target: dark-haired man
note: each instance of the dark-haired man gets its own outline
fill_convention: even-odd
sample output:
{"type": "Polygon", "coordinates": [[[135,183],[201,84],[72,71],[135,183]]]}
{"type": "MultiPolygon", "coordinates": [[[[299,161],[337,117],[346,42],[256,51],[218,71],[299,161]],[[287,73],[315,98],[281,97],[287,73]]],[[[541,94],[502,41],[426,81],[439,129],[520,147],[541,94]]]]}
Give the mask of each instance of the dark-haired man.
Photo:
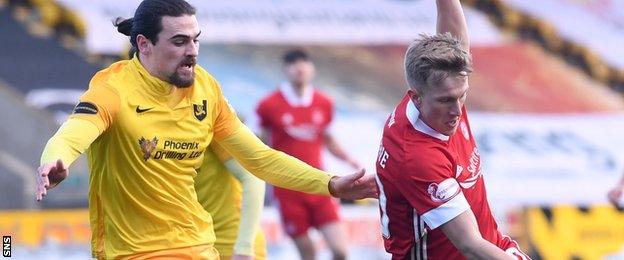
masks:
{"type": "Polygon", "coordinates": [[[138,52],[131,60],[120,61],[97,73],[93,78],[72,115],[49,141],[43,152],[36,177],[37,182],[35,195],[37,200],[43,199],[49,189],[55,186],[67,176],[67,168],[79,155],[87,150],[90,172],[89,208],[92,232],[92,256],[99,258],[163,258],[218,259],[218,254],[213,245],[215,237],[210,216],[198,202],[193,179],[202,163],[204,151],[212,141],[216,141],[249,171],[270,183],[311,193],[330,194],[340,197],[367,197],[375,195],[374,183],[370,177],[362,178],[363,171],[344,177],[333,177],[266,146],[242,124],[223,96],[218,84],[212,76],[197,64],[199,28],[194,8],[183,0],[144,0],[138,7],[133,18],[117,23],[119,31],[130,36],[130,42],[138,52]],[[292,172],[298,173],[299,178],[290,177],[292,172]]]}
{"type": "MultiPolygon", "coordinates": [[[[323,168],[321,157],[323,148],[327,147],[332,154],[357,169],[361,168],[360,164],[348,155],[337,142],[330,130],[334,112],[333,103],[329,97],[313,87],[311,83],[315,72],[314,64],[307,53],[302,50],[297,49],[286,52],[283,58],[283,68],[288,80],[280,85],[278,89],[260,101],[257,110],[262,138],[268,141],[273,148],[282,151],[299,159],[319,169],[323,168]]],[[[346,255],[346,239],[339,219],[337,202],[328,196],[307,194],[296,191],[275,187],[274,194],[279,204],[279,209],[284,229],[294,241],[303,260],[315,259],[315,248],[308,234],[308,229],[312,227],[318,229],[323,236],[335,259],[344,259],[346,255]]]]}

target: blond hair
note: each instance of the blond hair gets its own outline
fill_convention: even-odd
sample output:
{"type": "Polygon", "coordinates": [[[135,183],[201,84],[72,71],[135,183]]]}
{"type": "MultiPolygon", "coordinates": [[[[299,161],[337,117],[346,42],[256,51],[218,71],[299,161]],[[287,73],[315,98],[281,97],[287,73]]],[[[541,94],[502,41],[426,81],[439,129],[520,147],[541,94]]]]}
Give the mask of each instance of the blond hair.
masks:
{"type": "Polygon", "coordinates": [[[429,88],[436,85],[450,75],[455,75],[468,76],[472,71],[472,60],[468,51],[463,49],[460,40],[454,37],[449,33],[431,35],[421,34],[419,39],[412,42],[408,48],[405,55],[405,74],[407,83],[410,88],[417,90],[420,95],[424,94],[429,88]]]}

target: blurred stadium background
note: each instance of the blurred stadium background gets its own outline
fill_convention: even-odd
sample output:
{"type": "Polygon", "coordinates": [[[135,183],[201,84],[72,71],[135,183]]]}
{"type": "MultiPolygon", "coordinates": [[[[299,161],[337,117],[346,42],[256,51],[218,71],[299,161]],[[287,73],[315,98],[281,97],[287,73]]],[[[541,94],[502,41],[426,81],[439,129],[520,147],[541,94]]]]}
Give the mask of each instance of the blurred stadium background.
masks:
{"type": "MultiPolygon", "coordinates": [[[[624,213],[606,203],[606,192],[618,181],[624,169],[624,0],[464,0],[463,4],[469,25],[475,68],[467,103],[483,160],[489,200],[502,231],[513,236],[534,259],[624,259],[624,213]]],[[[125,56],[129,46],[127,39],[115,31],[110,21],[116,16],[131,17],[139,0],[0,0],[0,191],[0,235],[12,235],[12,257],[19,259],[82,259],[90,257],[87,205],[88,172],[83,159],[72,166],[70,177],[41,203],[35,203],[33,198],[34,176],[40,153],[46,141],[66,117],[96,71],[125,56]]],[[[284,51],[294,46],[309,50],[317,65],[317,85],[335,98],[337,106],[336,130],[341,142],[365,164],[368,172],[372,173],[383,121],[405,90],[401,61],[407,44],[421,32],[433,33],[435,29],[435,5],[433,0],[363,0],[317,1],[260,0],[205,1],[194,0],[202,32],[199,62],[219,80],[227,97],[243,118],[249,118],[258,100],[283,80],[279,58],[284,51]]],[[[342,211],[348,231],[351,259],[389,259],[382,246],[376,201],[365,201],[344,206],[342,211]]],[[[269,197],[263,218],[270,259],[297,259],[296,250],[280,229],[278,217],[269,197]]],[[[329,171],[346,173],[348,168],[326,156],[329,171]]],[[[319,258],[330,259],[325,251],[319,258]]]]}

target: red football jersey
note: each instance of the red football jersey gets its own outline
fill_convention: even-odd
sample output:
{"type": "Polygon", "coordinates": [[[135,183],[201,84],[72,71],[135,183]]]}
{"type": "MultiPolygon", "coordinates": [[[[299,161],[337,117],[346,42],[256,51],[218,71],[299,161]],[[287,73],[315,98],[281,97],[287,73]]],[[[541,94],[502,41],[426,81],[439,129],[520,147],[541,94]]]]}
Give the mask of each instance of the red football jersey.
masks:
{"type": "Polygon", "coordinates": [[[260,101],[256,111],[259,119],[260,126],[270,131],[269,142],[271,147],[284,152],[301,160],[318,169],[322,169],[323,167],[321,156],[324,145],[324,136],[332,120],[333,114],[333,102],[329,97],[311,87],[305,89],[303,97],[296,96],[292,87],[287,83],[281,85],[279,89],[275,91],[260,101]]]}
{"type": "Polygon", "coordinates": [[[393,255],[393,259],[465,259],[438,227],[471,208],[476,218],[479,230],[483,238],[505,250],[517,251],[515,242],[501,234],[489,208],[481,168],[480,156],[471,132],[465,108],[462,108],[462,115],[456,133],[449,137],[438,132],[426,125],[419,117],[419,112],[407,94],[395,109],[386,122],[376,165],[377,173],[376,177],[380,193],[379,198],[383,238],[386,250],[393,255]]]}

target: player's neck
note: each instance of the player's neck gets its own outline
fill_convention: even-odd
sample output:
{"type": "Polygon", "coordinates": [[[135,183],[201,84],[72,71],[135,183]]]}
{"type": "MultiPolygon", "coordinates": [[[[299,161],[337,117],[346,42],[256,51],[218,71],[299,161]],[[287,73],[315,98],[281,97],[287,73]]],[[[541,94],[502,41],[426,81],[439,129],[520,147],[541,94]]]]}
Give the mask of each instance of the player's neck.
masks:
{"type": "Polygon", "coordinates": [[[170,95],[174,92],[176,87],[168,81],[168,79],[161,77],[156,71],[155,66],[150,62],[148,58],[140,54],[137,57],[139,69],[144,76],[148,83],[152,88],[156,89],[159,95],[170,95]]]}
{"type": "Polygon", "coordinates": [[[157,74],[152,62],[146,57],[144,55],[140,54],[139,53],[137,58],[145,70],[152,76],[166,82],[167,79],[161,77],[157,74]]]}
{"type": "Polygon", "coordinates": [[[307,88],[309,84],[304,83],[300,84],[296,84],[292,82],[291,81],[291,86],[295,94],[299,97],[303,97],[306,89],[307,88]]]}

